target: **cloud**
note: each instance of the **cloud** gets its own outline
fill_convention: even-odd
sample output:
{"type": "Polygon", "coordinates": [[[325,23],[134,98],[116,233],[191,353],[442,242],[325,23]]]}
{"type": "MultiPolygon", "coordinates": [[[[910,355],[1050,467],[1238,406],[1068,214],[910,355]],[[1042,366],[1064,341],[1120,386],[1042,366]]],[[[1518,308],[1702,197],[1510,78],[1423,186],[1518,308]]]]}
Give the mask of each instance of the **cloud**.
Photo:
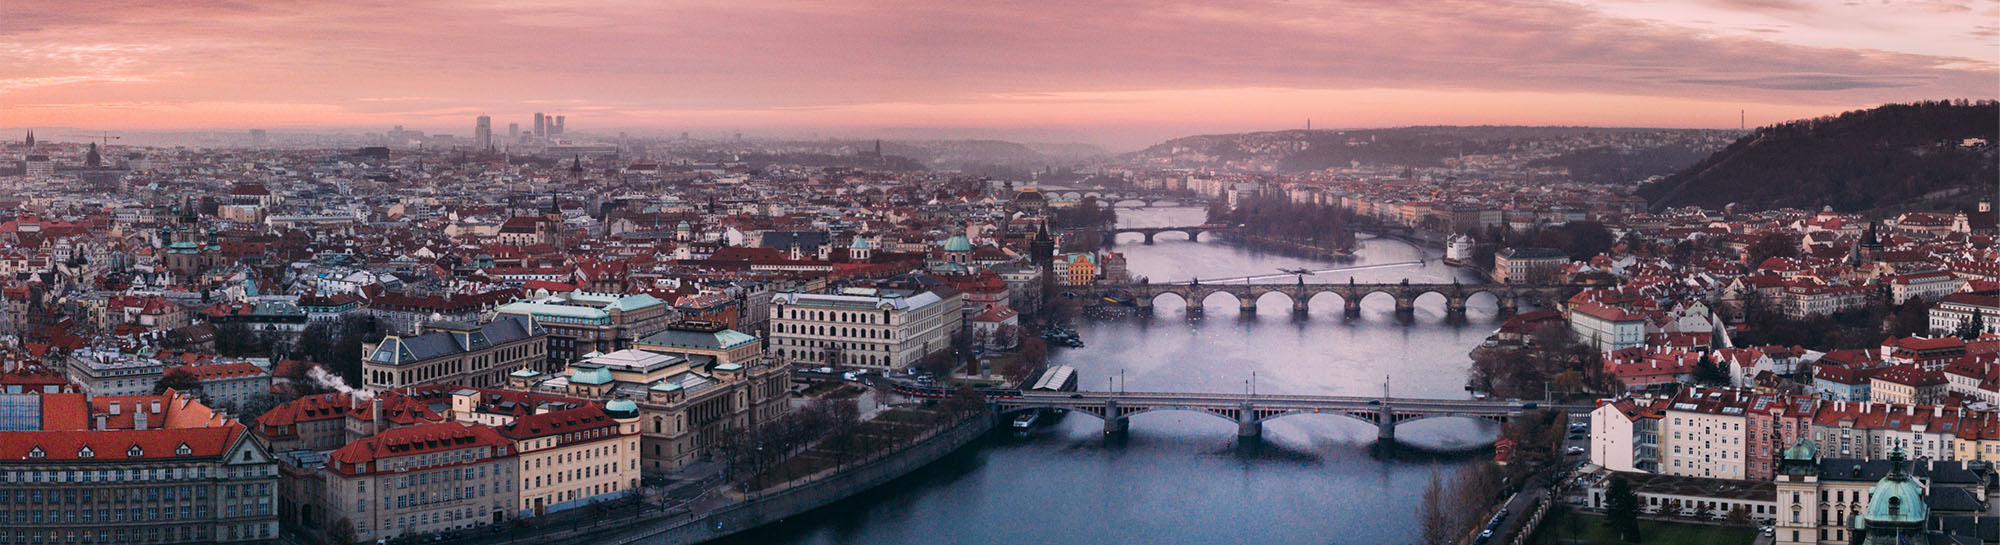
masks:
{"type": "MultiPolygon", "coordinates": [[[[1845,106],[1924,98],[1992,95],[1996,60],[1781,41],[1824,21],[1830,4],[1800,0],[1683,0],[1704,9],[1769,14],[1789,22],[1716,20],[1706,24],[1624,16],[1587,4],[1517,0],[1354,0],[1310,3],[1252,0],[1225,3],[1137,1],[1015,3],[977,0],[887,5],[853,0],[704,3],[522,1],[501,3],[373,0],[335,3],[259,4],[216,2],[15,2],[0,4],[0,56],[16,60],[0,64],[0,98],[56,120],[61,104],[308,104],[329,123],[374,122],[392,114],[448,116],[460,112],[593,111],[592,116],[652,121],[677,118],[719,124],[793,112],[865,112],[885,123],[920,125],[927,115],[979,106],[1028,116],[1013,123],[1062,123],[1072,108],[1120,106],[1173,93],[1207,98],[1206,111],[1157,114],[1187,124],[1186,113],[1229,122],[1231,101],[1211,90],[1248,89],[1445,91],[1533,96],[1632,96],[1693,101],[1845,106]],[[1752,30],[1718,34],[1717,26],[1752,30]]],[[[1942,9],[1909,4],[1905,12],[1942,9]]]]}

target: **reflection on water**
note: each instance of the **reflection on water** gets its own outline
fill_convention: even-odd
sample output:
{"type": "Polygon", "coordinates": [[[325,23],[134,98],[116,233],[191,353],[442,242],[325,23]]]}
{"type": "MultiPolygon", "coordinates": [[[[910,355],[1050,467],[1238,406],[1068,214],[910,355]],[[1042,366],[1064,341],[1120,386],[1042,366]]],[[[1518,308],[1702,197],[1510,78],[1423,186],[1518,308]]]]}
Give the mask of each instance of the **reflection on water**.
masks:
{"type": "MultiPolygon", "coordinates": [[[[1267,422],[1261,444],[1238,445],[1235,423],[1197,412],[1153,412],[1133,417],[1128,437],[1107,443],[1094,416],[1076,413],[1025,441],[994,440],[861,498],[740,538],[735,543],[891,544],[1148,543],[1373,543],[1410,541],[1417,533],[1410,519],[1431,469],[1448,470],[1478,456],[1497,431],[1488,423],[1462,419],[1434,419],[1400,425],[1398,439],[1424,449],[1375,445],[1375,426],[1336,415],[1294,415],[1267,422]],[[1474,449],[1467,454],[1433,454],[1432,450],[1474,449]]],[[[1380,395],[1385,376],[1395,396],[1462,397],[1467,353],[1494,328],[1494,301],[1475,297],[1462,324],[1446,323],[1442,296],[1423,297],[1408,322],[1396,318],[1392,299],[1380,296],[1364,299],[1361,318],[1344,318],[1337,298],[1326,294],[1312,301],[1312,311],[1300,320],[1282,295],[1265,295],[1255,315],[1241,315],[1228,295],[1215,295],[1201,318],[1188,319],[1184,304],[1170,296],[1159,299],[1153,316],[1076,323],[1086,348],[1054,350],[1053,359],[1080,369],[1083,389],[1116,389],[1121,372],[1126,390],[1380,395]]],[[[1196,244],[1169,232],[1147,246],[1133,233],[1118,240],[1132,273],[1160,282],[1270,274],[1280,267],[1326,269],[1340,264],[1264,253],[1207,240],[1196,244]]],[[[1306,282],[1451,282],[1477,283],[1476,277],[1433,262],[1428,266],[1387,267],[1307,276],[1306,282]]],[[[1202,223],[1200,208],[1121,210],[1121,225],[1168,226],[1202,223]]],[[[1373,239],[1360,252],[1354,266],[1415,261],[1419,250],[1398,242],[1373,239]]]]}

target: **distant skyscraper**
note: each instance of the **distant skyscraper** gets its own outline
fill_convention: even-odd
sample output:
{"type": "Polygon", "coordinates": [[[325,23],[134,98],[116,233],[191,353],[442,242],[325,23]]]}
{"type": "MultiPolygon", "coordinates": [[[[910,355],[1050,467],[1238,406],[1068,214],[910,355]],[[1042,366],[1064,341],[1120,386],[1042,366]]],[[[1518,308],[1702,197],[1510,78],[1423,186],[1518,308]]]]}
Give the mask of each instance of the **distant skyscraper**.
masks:
{"type": "Polygon", "coordinates": [[[519,139],[520,127],[518,123],[509,123],[508,128],[508,141],[514,141],[519,139]]]}
{"type": "Polygon", "coordinates": [[[489,116],[482,115],[477,117],[475,128],[475,138],[477,142],[477,147],[482,150],[488,149],[492,147],[492,135],[491,120],[489,116]]]}
{"type": "Polygon", "coordinates": [[[544,113],[538,112],[534,114],[534,122],[533,133],[535,137],[545,137],[547,133],[546,119],[544,113]]]}
{"type": "Polygon", "coordinates": [[[556,135],[560,135],[564,133],[565,127],[565,116],[557,115],[555,118],[555,124],[552,133],[556,135]]]}

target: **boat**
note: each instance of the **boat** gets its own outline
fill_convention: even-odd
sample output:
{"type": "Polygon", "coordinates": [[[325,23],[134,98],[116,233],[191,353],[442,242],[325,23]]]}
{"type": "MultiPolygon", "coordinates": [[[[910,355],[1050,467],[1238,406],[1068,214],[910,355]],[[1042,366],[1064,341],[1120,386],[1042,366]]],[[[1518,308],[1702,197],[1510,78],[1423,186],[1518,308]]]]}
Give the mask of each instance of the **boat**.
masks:
{"type": "Polygon", "coordinates": [[[1027,410],[1015,416],[1011,423],[1015,437],[1024,437],[1032,433],[1035,427],[1041,419],[1041,410],[1027,410]]]}

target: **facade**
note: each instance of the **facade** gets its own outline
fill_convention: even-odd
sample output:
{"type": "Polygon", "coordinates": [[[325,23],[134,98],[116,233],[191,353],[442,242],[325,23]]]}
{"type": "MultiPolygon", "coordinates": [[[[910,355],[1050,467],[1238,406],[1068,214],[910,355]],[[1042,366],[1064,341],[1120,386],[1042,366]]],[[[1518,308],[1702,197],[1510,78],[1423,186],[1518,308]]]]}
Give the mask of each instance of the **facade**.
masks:
{"type": "Polygon", "coordinates": [[[741,364],[723,363],[708,355],[673,355],[630,348],[589,359],[570,366],[562,375],[548,376],[529,370],[518,371],[511,377],[514,390],[560,395],[608,403],[626,402],[635,404],[639,413],[641,470],[648,475],[661,475],[678,470],[707,457],[712,449],[751,424],[752,397],[749,387],[754,382],[741,364]]]}
{"type": "Polygon", "coordinates": [[[349,524],[355,537],[362,542],[472,528],[512,520],[518,500],[517,457],[511,442],[489,427],[449,422],[390,429],[334,450],[325,462],[322,504],[318,505],[332,525],[349,524]]]}
{"type": "Polygon", "coordinates": [[[784,361],[888,370],[900,370],[951,347],[951,339],[962,326],[962,295],[952,290],[912,291],[868,288],[848,290],[839,295],[784,293],[773,296],[771,307],[770,349],[784,361]]]}
{"type": "Polygon", "coordinates": [[[1817,444],[1803,439],[1784,451],[1779,473],[1774,477],[1778,516],[1774,524],[1774,543],[1781,545],[1848,545],[1857,543],[1895,545],[1982,543],[1978,534],[1992,529],[1978,530],[1978,519],[1985,515],[1982,505],[1989,492],[1990,468],[1961,462],[1918,461],[1908,464],[1900,451],[1892,451],[1888,459],[1866,460],[1822,457],[1817,444]],[[1962,536],[1940,536],[1939,529],[1948,529],[1962,536]]]}
{"type": "Polygon", "coordinates": [[[683,321],[671,325],[665,330],[640,340],[637,347],[641,350],[687,358],[711,357],[716,364],[734,364],[746,370],[748,400],[751,424],[774,421],[789,411],[790,366],[774,364],[766,355],[761,340],[755,336],[724,327],[720,323],[697,321],[683,321]]]}
{"type": "Polygon", "coordinates": [[[66,359],[66,373],[71,383],[75,384],[85,393],[95,396],[126,396],[150,394],[165,367],[164,363],[157,359],[140,355],[127,353],[114,348],[100,346],[74,350],[66,359]]]}
{"type": "Polygon", "coordinates": [[[0,431],[0,543],[278,543],[279,531],[276,510],[279,477],[275,462],[240,423],[219,415],[189,398],[171,391],[157,396],[100,396],[89,399],[80,394],[46,394],[34,397],[41,415],[32,429],[0,431]]]}
{"type": "Polygon", "coordinates": [[[1496,253],[1493,277],[1495,282],[1506,284],[1543,284],[1557,281],[1563,267],[1569,263],[1568,256],[1559,250],[1547,248],[1506,248],[1496,253]]]}
{"type": "Polygon", "coordinates": [[[1875,292],[1875,288],[1863,285],[1855,286],[1835,286],[1787,285],[1781,296],[1780,303],[1787,315],[1795,319],[1803,319],[1856,309],[1866,306],[1870,295],[1875,292]]]}
{"type": "Polygon", "coordinates": [[[1670,399],[1662,397],[1628,398],[1604,402],[1591,413],[1591,435],[1590,458],[1592,463],[1613,471],[1628,472],[1659,472],[1659,422],[1670,399]]]}
{"type": "Polygon", "coordinates": [[[207,404],[220,407],[240,408],[253,399],[270,393],[272,378],[269,372],[253,364],[245,362],[233,362],[185,366],[174,368],[186,371],[195,377],[198,387],[189,392],[199,397],[207,404]]]}
{"type": "Polygon", "coordinates": [[[603,353],[630,348],[637,339],[662,330],[671,322],[675,313],[667,303],[650,295],[620,295],[578,291],[510,303],[499,307],[499,313],[528,316],[548,332],[547,365],[539,369],[557,369],[590,353],[603,353]]]}
{"type": "Polygon", "coordinates": [[[1640,314],[1591,302],[1581,302],[1570,305],[1569,312],[1571,329],[1578,342],[1590,346],[1599,351],[1611,351],[1641,346],[1646,342],[1646,317],[1640,314]]]}
{"type": "Polygon", "coordinates": [[[1964,323],[1978,317],[1981,327],[1981,333],[1989,335],[2000,335],[2000,294],[1957,293],[1945,296],[1929,311],[1931,335],[1950,335],[1958,331],[1964,323]]]}
{"type": "Polygon", "coordinates": [[[542,368],[546,361],[547,333],[530,317],[518,315],[502,315],[486,325],[435,323],[426,327],[430,330],[410,338],[392,335],[368,350],[363,363],[363,387],[373,392],[429,384],[452,384],[483,387],[497,387],[505,384],[508,372],[526,367],[542,368]]]}
{"type": "Polygon", "coordinates": [[[624,496],[638,489],[641,470],[640,463],[639,414],[636,405],[629,401],[613,401],[609,411],[594,404],[576,408],[521,416],[499,427],[499,435],[513,442],[517,467],[515,474],[520,482],[517,507],[518,516],[533,516],[624,496]]]}
{"type": "Polygon", "coordinates": [[[1870,400],[1877,403],[1913,405],[1919,404],[1928,405],[1940,402],[1948,389],[1948,383],[1942,372],[1905,364],[1878,369],[1870,377],[1870,400]]]}
{"type": "Polygon", "coordinates": [[[1745,455],[1747,419],[1745,412],[1750,400],[1748,393],[1734,390],[1706,390],[1690,388],[1676,395],[1665,411],[1660,424],[1662,474],[1727,479],[1743,479],[1747,474],[1747,466],[1750,462],[1745,455]]]}
{"type": "Polygon", "coordinates": [[[1876,279],[1889,286],[1892,302],[1899,305],[1913,299],[1919,299],[1927,301],[1936,301],[1960,291],[1966,283],[1948,271],[1938,270],[1932,271],[1894,275],[1876,279]]]}

